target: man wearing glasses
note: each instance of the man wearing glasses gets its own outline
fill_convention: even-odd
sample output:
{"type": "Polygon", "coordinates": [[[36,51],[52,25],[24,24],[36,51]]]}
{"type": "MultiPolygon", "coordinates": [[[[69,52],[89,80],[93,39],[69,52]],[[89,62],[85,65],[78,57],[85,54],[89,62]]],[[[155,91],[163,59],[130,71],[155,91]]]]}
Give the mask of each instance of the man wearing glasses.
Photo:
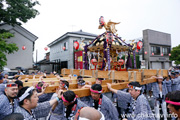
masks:
{"type": "Polygon", "coordinates": [[[141,95],[142,90],[141,92],[142,88],[140,84],[139,83],[139,82],[131,82],[128,84],[129,92],[130,93],[127,93],[123,91],[117,90],[112,88],[110,83],[107,83],[108,87],[109,90],[117,94],[117,97],[119,101],[121,98],[121,102],[123,100],[127,102],[131,101],[130,105],[131,109],[130,114],[128,114],[125,116],[129,119],[127,120],[155,120],[150,107],[148,102],[146,98],[142,93],[141,95]]]}

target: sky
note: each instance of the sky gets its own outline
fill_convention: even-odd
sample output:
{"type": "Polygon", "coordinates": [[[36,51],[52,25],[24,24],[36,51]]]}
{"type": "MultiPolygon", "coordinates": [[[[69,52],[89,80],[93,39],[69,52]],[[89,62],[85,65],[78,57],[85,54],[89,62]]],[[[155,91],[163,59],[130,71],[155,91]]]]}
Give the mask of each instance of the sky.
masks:
{"type": "Polygon", "coordinates": [[[105,31],[104,29],[98,29],[100,16],[104,17],[105,22],[108,22],[110,20],[114,22],[121,22],[120,24],[116,25],[117,33],[123,39],[130,40],[140,38],[143,36],[142,31],[146,29],[150,29],[171,34],[171,38],[172,48],[180,44],[180,0],[110,0],[51,0],[38,0],[40,4],[34,7],[41,13],[33,19],[30,20],[22,26],[38,37],[35,43],[34,60],[36,60],[36,50],[38,51],[37,58],[38,61],[44,59],[45,53],[49,51],[45,51],[44,49],[47,45],[61,36],[67,32],[78,31],[82,28],[82,31],[91,33],[99,35],[105,31]]]}

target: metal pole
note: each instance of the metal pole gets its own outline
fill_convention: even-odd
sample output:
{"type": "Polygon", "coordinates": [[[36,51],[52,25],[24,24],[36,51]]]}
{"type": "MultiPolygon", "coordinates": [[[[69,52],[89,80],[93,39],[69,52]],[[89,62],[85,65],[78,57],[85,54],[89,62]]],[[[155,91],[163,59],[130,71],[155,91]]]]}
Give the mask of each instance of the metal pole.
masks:
{"type": "Polygon", "coordinates": [[[37,55],[38,57],[37,53],[38,55],[38,50],[36,48],[36,65],[37,63],[37,55]]]}

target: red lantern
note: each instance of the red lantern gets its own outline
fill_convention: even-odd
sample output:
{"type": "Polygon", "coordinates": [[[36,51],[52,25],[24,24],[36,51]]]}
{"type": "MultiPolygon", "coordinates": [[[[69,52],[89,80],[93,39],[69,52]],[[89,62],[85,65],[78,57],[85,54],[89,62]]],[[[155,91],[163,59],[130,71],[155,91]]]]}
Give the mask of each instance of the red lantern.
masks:
{"type": "Polygon", "coordinates": [[[104,19],[104,17],[102,16],[99,18],[99,22],[101,26],[103,26],[105,22],[104,19]]]}
{"type": "Polygon", "coordinates": [[[143,52],[146,54],[147,54],[147,51],[143,52]]]}
{"type": "Polygon", "coordinates": [[[140,50],[142,48],[143,44],[140,40],[137,44],[137,49],[140,50]]]}
{"type": "Polygon", "coordinates": [[[63,47],[63,50],[67,49],[65,48],[67,47],[63,47]]]}
{"type": "Polygon", "coordinates": [[[92,60],[91,58],[91,63],[94,65],[96,65],[97,61],[94,57],[92,60]]]}
{"type": "Polygon", "coordinates": [[[169,53],[169,56],[171,56],[171,53],[169,53]]]}
{"type": "Polygon", "coordinates": [[[25,50],[27,48],[24,46],[22,46],[22,50],[25,50]]]}
{"type": "Polygon", "coordinates": [[[154,53],[151,54],[154,55],[154,53]]]}
{"type": "Polygon", "coordinates": [[[161,53],[161,56],[163,56],[163,53],[161,53]]]}
{"type": "Polygon", "coordinates": [[[119,59],[118,62],[119,65],[123,65],[124,64],[124,60],[123,59],[119,59]]]}
{"type": "Polygon", "coordinates": [[[76,50],[80,49],[79,48],[79,42],[75,41],[74,44],[75,51],[76,50]]]}
{"type": "Polygon", "coordinates": [[[49,49],[46,47],[43,49],[46,51],[49,49]]]}

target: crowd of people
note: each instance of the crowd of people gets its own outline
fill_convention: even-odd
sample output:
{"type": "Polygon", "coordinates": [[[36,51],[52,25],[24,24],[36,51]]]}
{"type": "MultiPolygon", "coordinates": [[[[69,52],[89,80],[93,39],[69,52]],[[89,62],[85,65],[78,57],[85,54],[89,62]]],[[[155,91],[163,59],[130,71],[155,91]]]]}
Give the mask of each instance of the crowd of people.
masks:
{"type": "MultiPolygon", "coordinates": [[[[138,82],[134,81],[129,83],[127,89],[119,90],[113,89],[112,84],[107,83],[108,88],[111,92],[106,93],[102,93],[102,85],[103,78],[97,78],[95,84],[85,81],[82,76],[78,76],[77,79],[78,89],[89,88],[91,93],[90,96],[82,97],[79,98],[72,90],[68,90],[71,81],[66,80],[59,76],[54,71],[54,73],[60,81],[59,89],[54,93],[45,93],[45,89],[50,85],[42,81],[37,84],[30,87],[23,86],[23,83],[20,78],[13,80],[8,80],[8,74],[0,74],[0,120],[66,120],[130,120],[158,120],[162,119],[166,120],[169,119],[176,120],[176,119],[180,120],[180,69],[175,69],[173,70],[169,70],[169,76],[164,78],[161,76],[153,76],[151,77],[157,79],[157,82],[142,85],[138,82]]],[[[45,78],[48,71],[44,71],[45,72],[40,74],[45,78]]],[[[22,75],[24,74],[21,71],[17,74],[22,75]]],[[[34,72],[31,74],[35,74],[34,72]]]]}

